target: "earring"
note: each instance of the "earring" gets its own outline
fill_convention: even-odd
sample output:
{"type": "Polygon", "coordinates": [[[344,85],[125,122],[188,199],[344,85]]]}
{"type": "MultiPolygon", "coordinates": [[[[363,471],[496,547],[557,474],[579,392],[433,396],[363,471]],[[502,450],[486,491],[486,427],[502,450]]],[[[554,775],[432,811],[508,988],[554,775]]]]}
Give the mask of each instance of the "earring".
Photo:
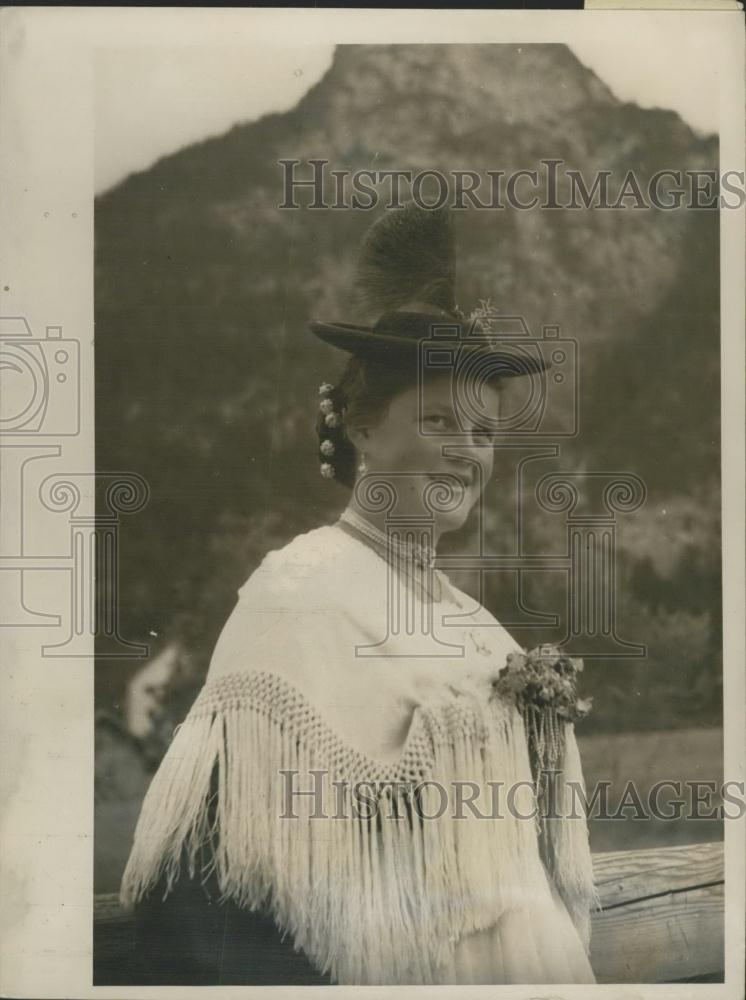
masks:
{"type": "Polygon", "coordinates": [[[361,457],[360,463],[358,465],[358,472],[362,474],[366,473],[368,470],[368,466],[366,462],[366,456],[365,452],[362,452],[361,457]]]}

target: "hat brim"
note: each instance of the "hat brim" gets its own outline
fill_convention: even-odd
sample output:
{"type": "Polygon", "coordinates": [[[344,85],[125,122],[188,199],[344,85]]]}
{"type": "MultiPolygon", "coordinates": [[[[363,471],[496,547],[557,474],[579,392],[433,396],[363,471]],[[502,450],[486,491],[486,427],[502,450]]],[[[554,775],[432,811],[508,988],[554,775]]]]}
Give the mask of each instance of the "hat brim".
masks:
{"type": "MultiPolygon", "coordinates": [[[[375,331],[371,328],[350,324],[315,321],[310,324],[311,331],[323,341],[348,353],[373,360],[388,362],[398,367],[403,363],[417,358],[421,344],[430,338],[415,339],[389,335],[375,331]]],[[[552,363],[541,354],[538,344],[534,341],[524,347],[514,341],[497,346],[480,337],[467,337],[457,341],[458,345],[467,349],[470,354],[477,354],[489,359],[490,368],[494,377],[513,377],[541,372],[552,367],[552,363]]],[[[448,348],[451,342],[446,341],[436,347],[448,348]]]]}

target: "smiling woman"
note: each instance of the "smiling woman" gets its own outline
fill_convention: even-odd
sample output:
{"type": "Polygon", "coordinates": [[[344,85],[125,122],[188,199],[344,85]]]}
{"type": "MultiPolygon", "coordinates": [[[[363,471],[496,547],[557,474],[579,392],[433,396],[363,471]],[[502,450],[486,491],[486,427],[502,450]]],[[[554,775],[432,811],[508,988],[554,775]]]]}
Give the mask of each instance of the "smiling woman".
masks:
{"type": "Polygon", "coordinates": [[[589,957],[589,915],[595,899],[586,821],[563,806],[582,775],[571,721],[556,721],[550,736],[561,751],[556,785],[558,820],[538,823],[527,732],[517,700],[494,683],[516,644],[499,622],[435,567],[438,538],[462,525],[491,476],[502,379],[542,371],[545,362],[499,346],[455,308],[449,215],[410,208],[384,216],[371,230],[362,251],[362,272],[383,309],[373,328],[315,322],[314,333],[352,355],[337,385],[322,384],[317,425],[321,473],[351,489],[350,503],[336,524],[314,529],[268,555],[239,591],[239,600],[215,647],[205,687],[179,730],[146,796],[122,887],[123,902],[137,905],[143,982],[214,983],[328,982],[344,984],[594,983],[589,957]],[[422,367],[420,346],[438,327],[447,328],[458,363],[456,373],[422,367]],[[274,977],[264,961],[272,935],[290,935],[287,973],[274,977]],[[464,789],[484,802],[496,784],[507,789],[505,814],[464,809],[464,789]]]}
{"type": "MultiPolygon", "coordinates": [[[[463,522],[489,480],[493,465],[493,447],[500,415],[501,376],[498,372],[483,388],[481,416],[460,412],[458,392],[451,375],[423,371],[418,379],[417,366],[393,368],[384,361],[351,356],[336,386],[324,385],[317,426],[322,463],[334,470],[334,477],[351,489],[361,471],[375,477],[377,473],[404,474],[397,486],[397,509],[400,514],[421,514],[428,482],[455,483],[461,491],[463,501],[450,510],[432,511],[435,543],[443,530],[453,530],[463,522]],[[331,428],[325,418],[338,412],[344,414],[344,420],[331,428]]],[[[381,526],[386,512],[367,511],[367,515],[381,526]]],[[[358,496],[352,496],[351,506],[359,508],[358,496]]]]}

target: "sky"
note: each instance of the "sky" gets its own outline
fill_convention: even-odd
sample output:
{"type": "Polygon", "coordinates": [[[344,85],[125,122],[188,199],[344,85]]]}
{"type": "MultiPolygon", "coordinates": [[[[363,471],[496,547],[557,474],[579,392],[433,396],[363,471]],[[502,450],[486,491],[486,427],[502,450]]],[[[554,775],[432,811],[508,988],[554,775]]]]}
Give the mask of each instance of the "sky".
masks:
{"type": "MultiPolygon", "coordinates": [[[[324,74],[331,64],[334,45],[310,44],[301,46],[192,46],[176,48],[148,45],[106,49],[96,63],[95,120],[96,139],[95,188],[98,194],[116,185],[130,173],[148,168],[163,156],[198,141],[225,133],[235,124],[255,120],[265,114],[291,109],[324,74]]],[[[579,39],[569,45],[581,62],[595,72],[620,100],[635,102],[642,106],[675,109],[690,126],[702,134],[718,131],[718,65],[698,35],[681,33],[663,47],[656,36],[615,39],[579,39]]]]}

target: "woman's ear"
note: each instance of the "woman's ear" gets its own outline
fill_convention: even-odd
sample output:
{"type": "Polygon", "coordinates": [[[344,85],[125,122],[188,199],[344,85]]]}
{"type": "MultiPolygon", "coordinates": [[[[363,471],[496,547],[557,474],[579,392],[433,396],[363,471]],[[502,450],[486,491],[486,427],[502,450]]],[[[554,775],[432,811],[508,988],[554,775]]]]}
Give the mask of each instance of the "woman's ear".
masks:
{"type": "Polygon", "coordinates": [[[347,426],[346,433],[348,438],[355,448],[359,451],[365,450],[369,441],[369,431],[367,427],[359,426],[347,426]]]}

